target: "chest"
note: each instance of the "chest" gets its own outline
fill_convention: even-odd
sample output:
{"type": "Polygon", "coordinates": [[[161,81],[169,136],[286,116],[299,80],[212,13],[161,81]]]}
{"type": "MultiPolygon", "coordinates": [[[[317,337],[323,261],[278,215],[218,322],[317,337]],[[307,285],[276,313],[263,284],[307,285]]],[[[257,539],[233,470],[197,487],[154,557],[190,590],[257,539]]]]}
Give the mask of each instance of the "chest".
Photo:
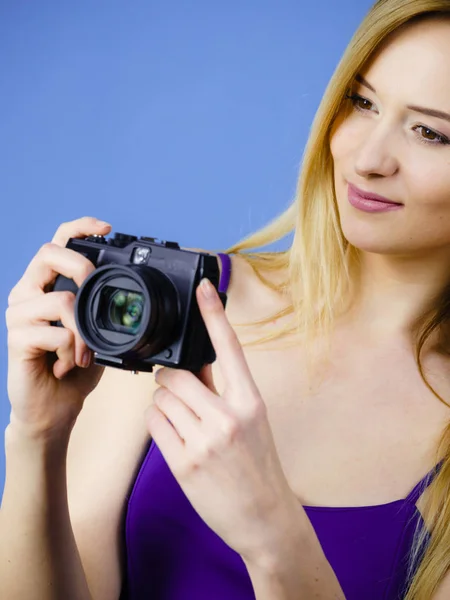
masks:
{"type": "MultiPolygon", "coordinates": [[[[254,379],[268,408],[268,415],[278,452],[290,486],[303,504],[313,506],[364,506],[387,503],[404,497],[435,463],[434,453],[439,437],[450,415],[450,410],[434,396],[422,380],[411,350],[388,343],[376,346],[352,344],[338,352],[331,347],[330,360],[311,381],[307,376],[305,355],[301,349],[255,351],[243,348],[254,379]]],[[[445,400],[450,400],[450,365],[435,357],[426,362],[428,380],[445,400]]]]}

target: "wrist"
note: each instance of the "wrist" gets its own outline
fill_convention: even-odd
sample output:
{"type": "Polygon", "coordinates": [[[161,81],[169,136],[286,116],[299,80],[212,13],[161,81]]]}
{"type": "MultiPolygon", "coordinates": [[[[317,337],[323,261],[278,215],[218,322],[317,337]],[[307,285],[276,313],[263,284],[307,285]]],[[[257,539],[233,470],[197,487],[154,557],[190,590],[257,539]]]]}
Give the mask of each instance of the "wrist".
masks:
{"type": "Polygon", "coordinates": [[[57,440],[53,437],[51,440],[31,437],[9,423],[5,431],[5,451],[6,465],[5,488],[3,502],[14,511],[20,509],[26,514],[36,508],[32,508],[30,502],[41,507],[47,506],[54,516],[62,507],[64,511],[67,503],[67,461],[68,439],[61,438],[57,440]]]}
{"type": "Polygon", "coordinates": [[[311,541],[311,536],[315,537],[315,533],[305,512],[299,501],[295,498],[293,503],[289,509],[281,510],[278,515],[274,515],[266,520],[263,536],[258,545],[242,556],[244,563],[269,574],[275,574],[297,559],[299,554],[307,551],[311,541]]]}
{"type": "Polygon", "coordinates": [[[242,558],[250,576],[258,600],[283,600],[303,598],[334,598],[338,600],[346,600],[336,575],[326,557],[312,525],[299,501],[290,514],[286,511],[287,519],[278,528],[278,536],[272,538],[272,543],[262,544],[258,550],[242,558]]]}
{"type": "Polygon", "coordinates": [[[38,432],[17,422],[12,417],[5,430],[5,451],[7,455],[11,452],[14,454],[28,455],[30,460],[36,459],[39,460],[43,457],[53,457],[65,460],[72,428],[55,432],[38,432]]]}
{"type": "Polygon", "coordinates": [[[28,424],[17,418],[13,410],[11,411],[9,424],[7,426],[5,432],[5,439],[13,440],[23,444],[30,444],[37,447],[50,448],[68,444],[75,420],[62,424],[57,427],[39,426],[28,424]]]}

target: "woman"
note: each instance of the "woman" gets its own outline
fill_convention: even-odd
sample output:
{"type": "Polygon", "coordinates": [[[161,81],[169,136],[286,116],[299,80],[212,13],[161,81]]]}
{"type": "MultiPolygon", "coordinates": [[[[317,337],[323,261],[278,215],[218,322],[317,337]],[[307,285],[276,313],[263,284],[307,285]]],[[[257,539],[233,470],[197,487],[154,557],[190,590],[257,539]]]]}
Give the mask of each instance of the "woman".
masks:
{"type": "MultiPolygon", "coordinates": [[[[87,218],[60,226],[53,240],[39,251],[11,293],[7,314],[9,353],[8,390],[13,410],[6,434],[7,477],[0,516],[0,597],[110,600],[118,598],[166,600],[186,598],[286,600],[318,598],[440,600],[450,597],[450,456],[449,399],[450,167],[450,86],[450,6],[447,0],[381,0],[374,5],[349,45],[326,91],[312,128],[293,205],[271,225],[226,251],[233,263],[226,315],[213,292],[210,304],[197,288],[198,303],[217,353],[217,361],[196,374],[169,369],[136,377],[113,368],[105,371],[83,359],[87,350],[75,328],[72,295],[48,291],[58,272],[81,283],[94,267],[88,260],[64,247],[69,237],[108,233],[111,227],[87,218]],[[280,253],[241,253],[280,239],[295,228],[291,249],[280,253]],[[47,326],[60,318],[66,329],[47,326]],[[57,362],[48,361],[48,352],[57,352],[57,362]]],[[[223,254],[222,278],[226,277],[227,261],[223,254]]]]}

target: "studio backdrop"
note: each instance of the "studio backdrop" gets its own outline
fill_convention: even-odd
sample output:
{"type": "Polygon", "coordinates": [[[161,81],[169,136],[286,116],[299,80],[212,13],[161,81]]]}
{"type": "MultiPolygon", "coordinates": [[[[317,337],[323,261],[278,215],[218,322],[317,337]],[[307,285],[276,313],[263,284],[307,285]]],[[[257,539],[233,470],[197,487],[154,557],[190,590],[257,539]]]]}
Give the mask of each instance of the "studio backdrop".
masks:
{"type": "MultiPolygon", "coordinates": [[[[282,213],[293,199],[297,177],[309,129],[326,86],[348,42],[372,3],[368,0],[324,0],[315,3],[296,0],[242,0],[210,1],[154,0],[42,1],[4,0],[0,3],[0,307],[4,316],[9,292],[41,245],[50,240],[59,224],[88,214],[110,222],[115,232],[155,237],[214,252],[226,248],[282,213]]],[[[0,427],[2,439],[11,413],[7,390],[7,333],[4,317],[0,322],[0,427]]],[[[4,445],[0,453],[0,494],[3,489],[5,470],[4,445]]],[[[284,249],[290,246],[290,237],[267,249],[284,249]]]]}

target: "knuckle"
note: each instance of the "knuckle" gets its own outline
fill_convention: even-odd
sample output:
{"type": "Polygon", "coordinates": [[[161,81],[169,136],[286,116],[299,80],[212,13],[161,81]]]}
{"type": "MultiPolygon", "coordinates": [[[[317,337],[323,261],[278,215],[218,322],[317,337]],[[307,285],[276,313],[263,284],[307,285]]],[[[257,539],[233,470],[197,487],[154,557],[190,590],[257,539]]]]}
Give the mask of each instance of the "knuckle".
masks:
{"type": "Polygon", "coordinates": [[[59,334],[61,337],[61,347],[65,348],[69,348],[73,346],[74,346],[75,337],[74,332],[70,329],[66,327],[64,328],[59,328],[60,330],[59,334]]]}
{"type": "Polygon", "coordinates": [[[207,462],[215,453],[215,445],[213,441],[206,438],[203,442],[199,442],[199,445],[196,451],[194,459],[194,464],[199,466],[207,462]]]}
{"type": "Polygon", "coordinates": [[[17,334],[14,330],[8,330],[7,335],[7,345],[9,349],[15,348],[17,347],[17,343],[19,338],[17,334]]]}
{"type": "Polygon", "coordinates": [[[265,404],[260,398],[256,397],[248,402],[243,418],[246,423],[252,423],[261,419],[265,418],[267,414],[267,409],[265,404]]]}
{"type": "Polygon", "coordinates": [[[194,460],[183,459],[179,464],[175,466],[173,470],[175,476],[177,480],[181,482],[188,479],[195,472],[198,467],[194,460]]]}
{"type": "Polygon", "coordinates": [[[220,429],[221,440],[228,443],[234,441],[240,429],[240,424],[236,417],[228,416],[221,420],[220,429]]]}
{"type": "Polygon", "coordinates": [[[88,216],[84,216],[73,221],[68,224],[69,228],[68,232],[70,237],[76,237],[85,234],[88,230],[95,229],[97,221],[96,217],[88,216]]]}
{"type": "Polygon", "coordinates": [[[94,217],[87,216],[83,216],[73,220],[62,223],[61,224],[58,231],[64,233],[67,238],[72,237],[76,237],[82,234],[86,227],[92,226],[96,220],[94,217]]]}
{"type": "Polygon", "coordinates": [[[98,219],[92,216],[83,216],[79,221],[83,223],[87,223],[91,225],[95,225],[96,224],[98,219]]]}
{"type": "Polygon", "coordinates": [[[18,356],[22,355],[23,350],[27,348],[32,346],[32,341],[29,330],[22,328],[14,328],[7,331],[7,346],[9,351],[13,351],[18,356]]]}
{"type": "Polygon", "coordinates": [[[87,278],[94,269],[94,265],[87,259],[86,258],[79,255],[83,260],[80,263],[78,267],[78,273],[79,277],[83,280],[87,278]]]}
{"type": "Polygon", "coordinates": [[[12,307],[10,306],[8,306],[5,312],[5,322],[8,329],[10,328],[12,321],[12,317],[11,313],[12,307]]]}
{"type": "Polygon", "coordinates": [[[81,233],[86,226],[92,226],[96,221],[95,217],[86,216],[85,216],[69,221],[62,222],[59,226],[56,232],[57,236],[63,237],[67,239],[70,237],[75,237],[82,234],[81,233]]]}
{"type": "Polygon", "coordinates": [[[59,299],[60,303],[62,309],[68,311],[72,311],[75,300],[75,295],[73,292],[66,290],[68,291],[64,291],[58,292],[60,300],[59,299]]]}
{"type": "Polygon", "coordinates": [[[10,291],[7,299],[8,307],[10,307],[16,303],[16,298],[18,294],[18,285],[16,284],[10,291]]]}
{"type": "Polygon", "coordinates": [[[52,253],[54,249],[56,246],[56,244],[52,242],[45,242],[41,247],[38,253],[40,255],[44,258],[44,260],[48,257],[50,253],[52,253]]]}
{"type": "Polygon", "coordinates": [[[20,280],[10,291],[8,295],[7,304],[8,308],[11,307],[15,307],[21,303],[25,300],[29,299],[31,292],[30,286],[27,283],[27,279],[24,275],[20,280]]]}
{"type": "Polygon", "coordinates": [[[52,243],[61,247],[65,246],[70,235],[70,227],[71,227],[69,222],[62,222],[59,226],[55,232],[52,241],[52,243]]]}

